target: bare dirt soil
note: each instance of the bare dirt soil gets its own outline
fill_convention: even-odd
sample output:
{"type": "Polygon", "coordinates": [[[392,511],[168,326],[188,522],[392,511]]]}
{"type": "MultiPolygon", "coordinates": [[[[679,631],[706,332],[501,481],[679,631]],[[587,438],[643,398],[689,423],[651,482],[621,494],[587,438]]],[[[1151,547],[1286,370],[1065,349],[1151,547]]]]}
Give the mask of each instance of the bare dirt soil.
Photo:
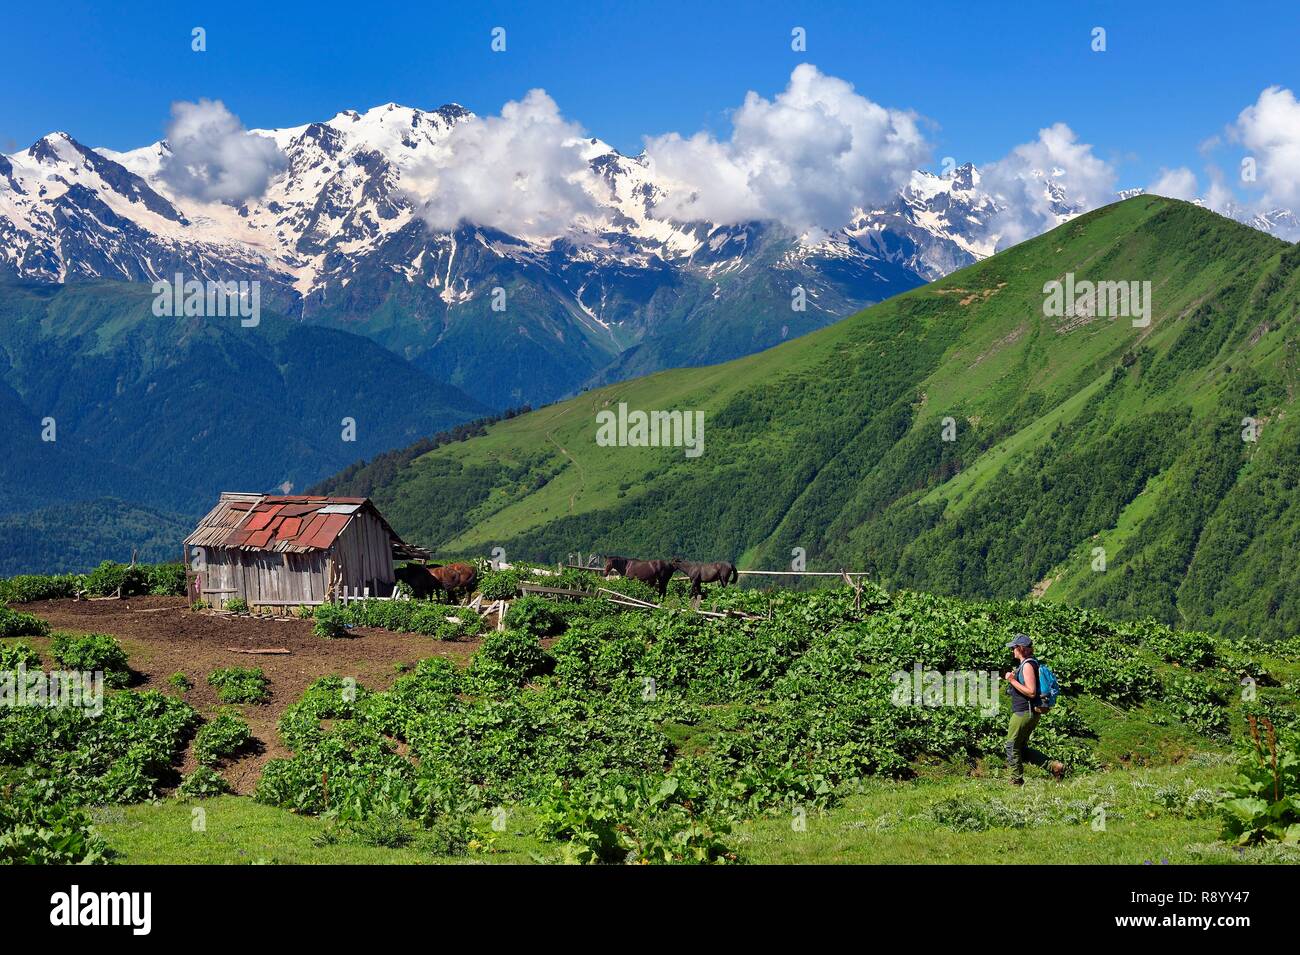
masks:
{"type": "MultiPolygon", "coordinates": [[[[235,706],[245,717],[255,741],[252,752],[222,768],[222,773],[236,793],[251,794],[268,759],[290,755],[275,729],[280,716],[316,678],[328,675],[350,676],[369,689],[386,690],[400,674],[398,666],[434,656],[446,657],[462,664],[478,649],[482,640],[440,641],[423,635],[357,627],[349,638],[331,640],[312,635],[312,621],[285,617],[233,616],[191,611],[185,598],[142,597],[119,600],[77,601],[69,599],[33,602],[22,607],[49,622],[51,629],[111,634],[119,639],[137,676],[135,689],[155,689],[182,698],[207,719],[223,707],[206,678],[213,670],[232,666],[261,668],[270,682],[270,702],[235,706]],[[183,672],[194,686],[183,694],[168,683],[170,676],[183,672]],[[289,649],[290,654],[256,655],[234,652],[230,649],[289,649]]],[[[198,765],[188,750],[179,770],[187,774],[198,765]]],[[[46,641],[33,640],[43,651],[46,641]]]]}

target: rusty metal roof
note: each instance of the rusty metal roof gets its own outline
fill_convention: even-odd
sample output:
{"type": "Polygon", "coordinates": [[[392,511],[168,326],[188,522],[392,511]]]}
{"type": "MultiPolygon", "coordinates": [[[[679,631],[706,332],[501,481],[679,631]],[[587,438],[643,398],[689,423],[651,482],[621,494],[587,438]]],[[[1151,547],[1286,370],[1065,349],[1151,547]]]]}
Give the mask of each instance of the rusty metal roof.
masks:
{"type": "Polygon", "coordinates": [[[296,553],[329,549],[356,514],[364,510],[378,519],[389,535],[395,556],[401,558],[425,557],[428,553],[401,540],[368,499],[301,495],[263,495],[223,492],[216,506],[200,522],[198,526],[185,540],[186,546],[296,553]]]}

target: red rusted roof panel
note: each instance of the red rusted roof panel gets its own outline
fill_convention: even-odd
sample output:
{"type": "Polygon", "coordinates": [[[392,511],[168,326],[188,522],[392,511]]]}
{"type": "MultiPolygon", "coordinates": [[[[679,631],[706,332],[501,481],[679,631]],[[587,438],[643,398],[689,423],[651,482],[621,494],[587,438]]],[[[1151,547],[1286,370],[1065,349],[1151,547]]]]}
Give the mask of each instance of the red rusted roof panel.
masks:
{"type": "MultiPolygon", "coordinates": [[[[301,495],[266,495],[255,501],[229,500],[223,495],[221,503],[191,537],[203,532],[214,535],[208,546],[280,551],[287,552],[330,548],[352,517],[368,502],[368,498],[301,495]],[[219,520],[220,513],[229,515],[224,527],[219,520]]],[[[394,541],[401,541],[377,512],[373,511],[394,541]]]]}
{"type": "Polygon", "coordinates": [[[243,526],[245,530],[254,531],[258,531],[268,526],[272,519],[278,511],[278,507],[266,508],[263,506],[259,506],[243,526]]]}
{"type": "Polygon", "coordinates": [[[325,515],[315,514],[308,518],[303,518],[303,525],[298,535],[300,544],[310,540],[323,524],[325,520],[325,515]]]}
{"type": "Polygon", "coordinates": [[[297,541],[300,545],[323,549],[328,548],[350,519],[350,515],[329,514],[323,516],[323,522],[310,539],[301,538],[297,541]]]}
{"type": "Polygon", "coordinates": [[[310,514],[315,512],[320,505],[318,504],[296,503],[290,503],[282,506],[280,510],[281,515],[287,517],[299,517],[310,514]]]}

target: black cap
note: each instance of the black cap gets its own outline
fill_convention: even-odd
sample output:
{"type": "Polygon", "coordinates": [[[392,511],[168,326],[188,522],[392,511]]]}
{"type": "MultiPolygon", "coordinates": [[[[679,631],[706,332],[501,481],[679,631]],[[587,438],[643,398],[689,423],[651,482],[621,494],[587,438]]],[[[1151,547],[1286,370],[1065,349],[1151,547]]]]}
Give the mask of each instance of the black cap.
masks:
{"type": "Polygon", "coordinates": [[[1032,642],[1031,638],[1024,634],[1018,634],[1006,645],[1008,648],[1032,646],[1032,642]]]}

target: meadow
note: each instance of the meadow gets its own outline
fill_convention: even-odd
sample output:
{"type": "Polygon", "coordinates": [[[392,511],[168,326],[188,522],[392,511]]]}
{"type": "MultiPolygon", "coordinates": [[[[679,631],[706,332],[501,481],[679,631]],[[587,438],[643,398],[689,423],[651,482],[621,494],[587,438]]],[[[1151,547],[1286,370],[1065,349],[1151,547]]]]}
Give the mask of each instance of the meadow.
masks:
{"type": "MultiPolygon", "coordinates": [[[[1171,629],[1153,621],[1111,621],[1094,612],[1035,601],[973,601],[875,587],[712,591],[702,606],[725,617],[696,615],[679,580],[660,610],[632,610],[604,600],[518,595],[499,629],[469,623],[426,633],[388,629],[439,611],[416,600],[405,612],[354,603],[345,613],[358,622],[215,617],[174,602],[133,612],[105,602],[29,601],[25,632],[6,636],[0,665],[102,666],[116,673],[99,718],[59,708],[9,707],[0,716],[0,783],[9,795],[0,824],[0,855],[9,861],[210,862],[1018,862],[1014,849],[1030,840],[1046,862],[1295,861],[1299,647],[1171,629]],[[1008,638],[1028,632],[1064,687],[1061,703],[1043,718],[1033,743],[1069,768],[1061,783],[1032,767],[1024,789],[1010,787],[1001,755],[1007,711],[957,705],[898,705],[894,673],[1005,671],[1008,638]],[[237,634],[245,646],[292,646],[288,657],[222,657],[207,633],[237,634]],[[50,629],[41,612],[64,624],[118,623],[132,628],[126,640],[50,629]]],[[[541,570],[525,568],[484,574],[483,592],[514,592],[541,570]]],[[[595,591],[595,576],[573,569],[547,583],[595,591]]],[[[614,581],[629,596],[649,596],[635,581],[614,581]]]]}

